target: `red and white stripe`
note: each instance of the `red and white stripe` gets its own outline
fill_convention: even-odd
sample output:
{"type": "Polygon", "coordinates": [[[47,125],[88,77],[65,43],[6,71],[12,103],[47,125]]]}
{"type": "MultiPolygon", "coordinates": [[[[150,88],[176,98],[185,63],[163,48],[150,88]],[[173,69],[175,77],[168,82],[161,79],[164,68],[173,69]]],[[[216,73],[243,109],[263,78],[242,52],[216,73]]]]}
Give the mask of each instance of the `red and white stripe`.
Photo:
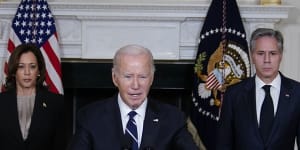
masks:
{"type": "Polygon", "coordinates": [[[214,89],[217,89],[221,87],[222,85],[218,80],[215,75],[214,72],[211,72],[208,76],[208,77],[206,81],[206,88],[208,89],[212,89],[210,90],[214,89]]]}

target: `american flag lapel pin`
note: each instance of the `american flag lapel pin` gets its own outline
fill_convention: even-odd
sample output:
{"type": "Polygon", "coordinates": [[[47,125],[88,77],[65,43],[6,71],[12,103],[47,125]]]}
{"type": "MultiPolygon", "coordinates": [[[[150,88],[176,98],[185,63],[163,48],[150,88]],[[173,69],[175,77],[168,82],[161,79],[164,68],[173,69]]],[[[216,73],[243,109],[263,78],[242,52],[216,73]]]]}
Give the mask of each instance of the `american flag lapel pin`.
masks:
{"type": "Polygon", "coordinates": [[[286,93],[285,96],[286,98],[290,98],[290,94],[288,93],[286,93]]]}
{"type": "Polygon", "coordinates": [[[42,104],[43,108],[47,108],[47,105],[44,101],[42,104]]]}

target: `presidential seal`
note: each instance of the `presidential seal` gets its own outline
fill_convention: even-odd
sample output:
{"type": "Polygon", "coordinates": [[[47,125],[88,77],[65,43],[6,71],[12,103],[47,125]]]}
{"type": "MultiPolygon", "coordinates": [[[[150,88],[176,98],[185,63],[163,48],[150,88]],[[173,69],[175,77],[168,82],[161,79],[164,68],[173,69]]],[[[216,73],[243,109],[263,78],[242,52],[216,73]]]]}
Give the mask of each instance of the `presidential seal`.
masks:
{"type": "MultiPolygon", "coordinates": [[[[196,62],[194,70],[196,75],[202,81],[198,83],[198,95],[201,99],[208,100],[209,105],[212,106],[221,107],[221,93],[224,93],[227,87],[241,81],[243,79],[250,76],[250,63],[248,55],[246,51],[236,43],[232,41],[228,41],[226,49],[224,50],[222,42],[221,41],[219,45],[215,51],[211,54],[208,59],[205,49],[200,53],[196,62]],[[204,67],[204,62],[208,62],[207,67],[206,73],[202,72],[204,67]]],[[[201,112],[205,115],[209,116],[215,120],[219,120],[219,115],[212,114],[208,111],[199,108],[199,112],[201,112]]]]}

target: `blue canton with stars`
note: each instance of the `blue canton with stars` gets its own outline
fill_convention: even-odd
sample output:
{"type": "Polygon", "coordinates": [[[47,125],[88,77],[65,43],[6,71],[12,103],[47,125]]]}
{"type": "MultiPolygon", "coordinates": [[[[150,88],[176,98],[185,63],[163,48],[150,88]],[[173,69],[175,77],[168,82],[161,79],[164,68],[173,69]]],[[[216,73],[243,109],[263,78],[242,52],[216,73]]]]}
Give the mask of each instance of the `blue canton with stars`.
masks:
{"type": "Polygon", "coordinates": [[[22,43],[34,43],[40,47],[47,41],[49,37],[53,35],[56,31],[54,19],[49,8],[47,3],[46,0],[22,0],[22,1],[19,6],[16,14],[14,20],[13,18],[13,23],[12,27],[22,43]]]}

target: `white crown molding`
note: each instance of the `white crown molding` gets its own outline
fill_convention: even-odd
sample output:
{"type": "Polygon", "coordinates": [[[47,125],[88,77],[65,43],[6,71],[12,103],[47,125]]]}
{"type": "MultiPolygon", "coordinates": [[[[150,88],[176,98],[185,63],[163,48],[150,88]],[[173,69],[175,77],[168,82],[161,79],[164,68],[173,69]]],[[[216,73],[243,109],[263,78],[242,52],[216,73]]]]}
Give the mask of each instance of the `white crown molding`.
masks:
{"type": "MultiPolygon", "coordinates": [[[[154,55],[155,59],[170,60],[189,60],[194,59],[196,51],[198,36],[209,5],[202,2],[190,2],[184,1],[182,2],[162,2],[156,3],[142,2],[138,2],[123,3],[119,2],[109,3],[79,3],[57,2],[49,2],[52,11],[57,20],[58,28],[62,50],[62,58],[101,59],[111,59],[114,49],[126,42],[136,42],[141,44],[150,45],[150,48],[155,48],[154,55]],[[105,39],[100,39],[94,35],[101,34],[108,34],[107,30],[113,31],[110,35],[115,40],[111,43],[105,39]],[[141,29],[132,37],[127,41],[118,34],[128,34],[135,32],[133,28],[141,29]],[[170,36],[162,36],[160,40],[168,39],[167,44],[163,45],[155,40],[161,36],[154,33],[170,34],[170,36]],[[117,32],[113,30],[123,28],[124,29],[117,32]],[[103,44],[97,45],[100,42],[107,42],[103,44]],[[93,28],[97,32],[90,31],[93,28]],[[145,34],[151,36],[145,38],[145,34]],[[107,51],[111,53],[103,55],[107,51]],[[93,43],[93,36],[95,36],[95,40],[93,43]],[[95,54],[90,52],[95,51],[95,54]]],[[[281,20],[288,18],[288,13],[292,6],[281,5],[275,6],[247,5],[239,5],[240,12],[246,28],[246,32],[250,32],[257,27],[265,26],[266,27],[272,27],[281,20]]],[[[0,57],[6,48],[6,43],[8,36],[9,26],[19,4],[18,2],[0,2],[0,57]]]]}
{"type": "MultiPolygon", "coordinates": [[[[81,18],[91,18],[95,19],[110,18],[116,19],[125,18],[133,18],[140,19],[144,17],[143,19],[163,18],[167,19],[174,18],[201,18],[205,17],[209,6],[209,4],[204,4],[200,2],[196,2],[156,3],[145,3],[147,2],[139,3],[75,3],[49,2],[52,11],[55,16],[60,17],[73,16],[81,18]]],[[[259,18],[267,19],[265,18],[274,19],[283,19],[288,17],[288,10],[294,7],[291,6],[283,5],[273,5],[269,6],[255,5],[240,5],[239,7],[242,18],[249,19],[261,19],[259,18]]],[[[0,15],[6,17],[14,15],[19,3],[13,2],[0,2],[0,15]]]]}

